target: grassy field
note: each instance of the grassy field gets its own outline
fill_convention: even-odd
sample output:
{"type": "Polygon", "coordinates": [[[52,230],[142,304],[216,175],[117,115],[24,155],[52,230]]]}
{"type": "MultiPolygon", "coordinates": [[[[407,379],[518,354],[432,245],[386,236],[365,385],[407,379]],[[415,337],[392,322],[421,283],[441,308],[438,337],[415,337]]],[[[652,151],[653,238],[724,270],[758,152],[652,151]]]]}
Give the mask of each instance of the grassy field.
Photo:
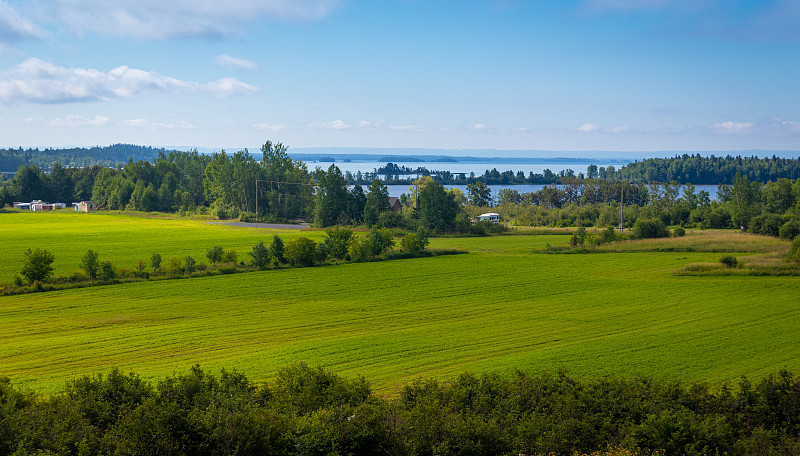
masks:
{"type": "MultiPolygon", "coordinates": [[[[568,235],[433,238],[431,248],[463,248],[471,254],[418,259],[271,271],[190,279],[124,284],[0,298],[0,373],[40,391],[56,391],[66,379],[119,367],[153,379],[181,371],[196,363],[213,370],[236,369],[257,380],[268,380],[278,368],[299,360],[347,375],[364,375],[379,391],[391,395],[398,386],[418,377],[449,378],[463,372],[565,370],[584,376],[647,374],[694,381],[723,382],[745,375],[756,378],[783,368],[800,370],[800,348],[795,339],[800,330],[800,277],[691,277],[672,274],[686,264],[718,261],[720,253],[642,251],[572,255],[534,254],[546,245],[566,245],[568,235]]],[[[190,254],[201,256],[212,243],[244,250],[273,231],[226,228],[189,220],[165,220],[99,215],[83,218],[53,214],[53,219],[0,216],[3,235],[18,236],[12,243],[53,248],[57,256],[82,253],[90,244],[116,261],[116,253],[132,261],[138,257],[125,249],[139,249],[147,255],[154,249],[166,257],[190,254]],[[19,226],[59,226],[45,232],[19,226]]],[[[753,242],[742,236],[724,241],[744,252],[753,242]]],[[[14,273],[7,256],[0,267],[14,273]]],[[[300,234],[281,231],[282,237],[300,234]]]]}
{"type": "MultiPolygon", "coordinates": [[[[206,251],[216,244],[237,251],[240,261],[248,261],[250,257],[246,253],[259,241],[269,242],[276,231],[272,230],[234,227],[201,220],[134,216],[111,212],[80,213],[69,210],[50,213],[20,212],[0,213],[0,237],[3,241],[3,258],[0,262],[0,283],[9,283],[20,269],[26,248],[45,248],[55,255],[55,275],[66,275],[80,270],[80,259],[87,249],[92,249],[99,253],[101,260],[110,259],[116,267],[132,268],[141,258],[149,267],[150,257],[155,252],[160,253],[164,259],[191,255],[198,261],[207,262],[206,251]]],[[[279,233],[286,241],[297,236],[305,236],[320,240],[324,233],[320,231],[285,230],[279,233]]]]}

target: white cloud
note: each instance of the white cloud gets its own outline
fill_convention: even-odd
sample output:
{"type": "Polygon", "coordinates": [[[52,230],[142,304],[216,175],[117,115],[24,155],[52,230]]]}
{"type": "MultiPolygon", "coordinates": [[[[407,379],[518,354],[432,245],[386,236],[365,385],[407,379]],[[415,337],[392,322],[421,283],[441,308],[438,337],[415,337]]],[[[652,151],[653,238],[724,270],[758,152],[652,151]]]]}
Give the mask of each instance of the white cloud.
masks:
{"type": "Polygon", "coordinates": [[[15,10],[5,2],[0,0],[0,42],[7,42],[28,39],[40,39],[44,37],[44,33],[33,23],[29,20],[23,17],[15,10]]]}
{"type": "Polygon", "coordinates": [[[578,131],[586,133],[597,131],[599,127],[595,124],[589,123],[585,123],[576,129],[578,131]]]}
{"type": "Polygon", "coordinates": [[[49,126],[54,127],[73,127],[96,126],[106,125],[110,119],[106,116],[95,116],[90,118],[80,115],[70,115],[63,118],[55,118],[49,122],[49,126]]]}
{"type": "Polygon", "coordinates": [[[334,120],[336,121],[327,122],[313,123],[309,124],[309,128],[317,130],[342,130],[349,129],[350,125],[341,120],[334,120]]]}
{"type": "Polygon", "coordinates": [[[413,131],[420,132],[425,130],[420,127],[415,125],[407,124],[409,125],[393,125],[389,126],[390,131],[391,130],[400,131],[413,131]]]}
{"type": "Polygon", "coordinates": [[[723,134],[744,134],[749,133],[752,131],[754,124],[753,122],[739,122],[728,121],[724,122],[717,123],[711,126],[711,130],[716,133],[723,134]]]}
{"type": "Polygon", "coordinates": [[[274,132],[278,132],[286,130],[288,128],[286,124],[275,124],[259,123],[255,123],[251,126],[259,130],[264,130],[274,132]]]}
{"type": "Polygon", "coordinates": [[[258,87],[230,78],[226,78],[207,83],[184,81],[152,72],[121,66],[106,73],[93,69],[65,68],[34,58],[30,58],[8,71],[0,73],[0,102],[11,103],[21,102],[44,103],[60,103],[107,100],[132,97],[148,93],[200,92],[223,96],[237,95],[258,92],[258,87]]]}
{"type": "Polygon", "coordinates": [[[251,71],[257,68],[257,66],[254,62],[247,60],[230,56],[226,54],[222,54],[215,58],[214,62],[220,66],[239,69],[251,71]]]}
{"type": "Polygon", "coordinates": [[[91,31],[118,36],[131,36],[144,39],[157,39],[200,36],[213,37],[230,35],[246,24],[266,19],[293,21],[306,21],[315,20],[328,16],[339,5],[339,0],[229,0],[225,1],[213,0],[118,0],[111,2],[104,0],[53,0],[53,4],[47,9],[61,22],[78,34],[91,31]]]}
{"type": "Polygon", "coordinates": [[[471,128],[474,130],[477,130],[482,131],[487,129],[488,127],[484,124],[480,123],[476,123],[478,124],[474,124],[471,128]]]}
{"type": "Polygon", "coordinates": [[[623,133],[628,132],[632,129],[629,126],[625,125],[618,125],[614,126],[608,127],[603,130],[604,131],[611,133],[623,133]]]}
{"type": "Polygon", "coordinates": [[[196,125],[183,121],[175,123],[173,122],[168,123],[152,122],[144,118],[137,119],[132,119],[120,121],[119,124],[127,127],[151,130],[174,130],[178,129],[183,130],[192,130],[198,127],[196,125]]]}

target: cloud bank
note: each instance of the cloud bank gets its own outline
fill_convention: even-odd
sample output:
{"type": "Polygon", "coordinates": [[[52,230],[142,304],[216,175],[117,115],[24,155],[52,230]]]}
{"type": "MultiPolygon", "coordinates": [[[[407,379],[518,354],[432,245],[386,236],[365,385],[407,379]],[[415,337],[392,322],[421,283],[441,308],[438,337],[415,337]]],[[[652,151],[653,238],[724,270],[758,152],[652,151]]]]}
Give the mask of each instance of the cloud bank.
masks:
{"type": "Polygon", "coordinates": [[[106,72],[93,69],[65,68],[34,58],[30,58],[8,71],[0,73],[0,101],[9,104],[25,102],[32,103],[62,103],[110,100],[128,98],[149,93],[168,93],[191,92],[212,94],[218,96],[230,96],[258,92],[258,87],[230,78],[225,78],[206,83],[185,81],[138,69],[121,66],[106,72]]]}

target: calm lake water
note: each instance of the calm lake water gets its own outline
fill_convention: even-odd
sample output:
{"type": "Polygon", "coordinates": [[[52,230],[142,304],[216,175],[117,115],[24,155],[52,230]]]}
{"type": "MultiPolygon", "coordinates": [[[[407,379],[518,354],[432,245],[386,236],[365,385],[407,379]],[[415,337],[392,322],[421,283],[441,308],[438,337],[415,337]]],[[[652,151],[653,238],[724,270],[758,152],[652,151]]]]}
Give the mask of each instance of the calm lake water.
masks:
{"type": "MultiPolygon", "coordinates": [[[[487,170],[496,169],[500,172],[512,170],[515,174],[520,170],[527,176],[531,171],[535,174],[542,174],[545,169],[549,169],[556,174],[563,170],[572,169],[576,175],[580,173],[585,173],[588,166],[593,163],[599,167],[613,166],[618,169],[626,163],[608,163],[588,160],[584,162],[567,162],[563,163],[553,162],[540,164],[520,163],[481,163],[459,162],[455,163],[441,162],[395,162],[399,166],[404,166],[411,169],[422,167],[426,168],[430,171],[448,171],[452,173],[469,173],[473,172],[477,175],[482,175],[487,170]]],[[[359,171],[363,173],[375,171],[379,167],[386,166],[385,162],[337,162],[333,163],[344,173],[348,171],[355,174],[359,171]]],[[[309,162],[307,167],[312,170],[318,167],[326,169],[332,164],[328,162],[309,162]]]]}
{"type": "MultiPolygon", "coordinates": [[[[499,191],[504,188],[516,190],[521,193],[526,193],[538,191],[544,187],[544,185],[538,184],[523,184],[519,185],[487,185],[491,190],[492,198],[496,197],[499,191]]],[[[387,185],[389,196],[398,197],[403,193],[410,193],[410,185],[387,185]]],[[[695,185],[695,194],[703,190],[708,192],[712,200],[716,199],[717,193],[717,185],[695,185]]],[[[447,185],[446,188],[450,188],[454,187],[459,189],[467,196],[467,185],[447,185]]]]}

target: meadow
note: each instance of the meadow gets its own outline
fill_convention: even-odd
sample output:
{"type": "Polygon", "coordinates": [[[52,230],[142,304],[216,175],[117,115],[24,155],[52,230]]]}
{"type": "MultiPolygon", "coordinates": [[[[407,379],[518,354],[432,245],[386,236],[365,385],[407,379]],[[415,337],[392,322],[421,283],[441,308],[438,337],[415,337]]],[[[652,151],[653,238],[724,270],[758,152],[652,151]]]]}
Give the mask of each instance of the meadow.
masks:
{"type": "MultiPolygon", "coordinates": [[[[703,277],[674,275],[686,264],[719,261],[719,252],[655,252],[635,246],[620,252],[568,255],[540,254],[546,245],[567,245],[568,234],[432,238],[431,248],[461,248],[470,254],[392,261],[290,269],[198,278],[133,283],[0,298],[0,374],[43,393],[63,388],[65,380],[118,368],[155,380],[198,364],[213,371],[236,369],[254,380],[270,380],[279,368],[300,361],[348,376],[364,375],[380,394],[393,395],[401,385],[418,378],[454,378],[462,372],[566,371],[582,377],[641,374],[716,384],[734,381],[744,375],[757,379],[781,369],[800,370],[798,277],[703,277]]],[[[13,273],[25,247],[53,248],[60,272],[71,272],[87,247],[118,263],[133,263],[157,250],[165,257],[191,254],[200,259],[212,244],[240,250],[240,259],[253,244],[276,233],[285,237],[323,233],[223,227],[195,220],[148,218],[116,214],[77,216],[73,214],[0,214],[0,230],[7,248],[0,266],[4,278],[13,273]]],[[[762,250],[737,232],[725,243],[743,256],[762,250]]],[[[696,245],[707,241],[698,232],[696,245]]]]}

